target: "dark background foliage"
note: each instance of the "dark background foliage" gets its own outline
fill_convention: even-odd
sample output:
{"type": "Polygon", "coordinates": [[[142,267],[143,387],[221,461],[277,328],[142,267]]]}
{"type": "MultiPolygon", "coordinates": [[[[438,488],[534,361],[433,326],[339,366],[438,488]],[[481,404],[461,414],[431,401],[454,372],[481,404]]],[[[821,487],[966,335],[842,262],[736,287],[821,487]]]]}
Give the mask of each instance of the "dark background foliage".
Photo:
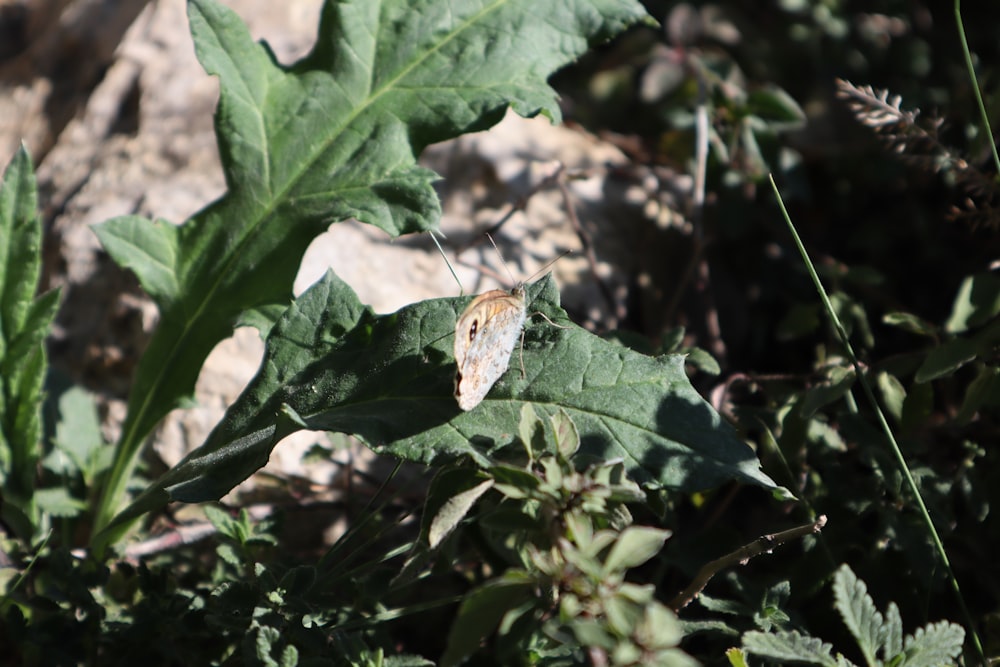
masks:
{"type": "MultiPolygon", "coordinates": [[[[740,69],[745,91],[776,86],[798,102],[807,119],[801,128],[763,138],[760,144],[793,220],[829,291],[841,292],[871,328],[854,327],[853,342],[864,363],[897,375],[913,398],[922,393],[923,418],[901,430],[901,443],[944,539],[972,614],[988,628],[1000,598],[1000,584],[993,561],[999,533],[990,509],[997,504],[996,404],[984,406],[972,421],[954,418],[977,371],[969,366],[929,384],[915,384],[912,372],[934,342],[882,322],[884,314],[903,310],[940,326],[948,319],[957,290],[967,276],[988,270],[997,256],[997,221],[963,214],[990,208],[991,197],[972,197],[954,174],[935,169],[926,147],[908,144],[899,152],[856,118],[837,94],[837,78],[902,96],[902,109],[920,112],[919,121],[935,129],[939,142],[992,178],[993,169],[950,3],[873,2],[645,3],[668,27],[689,21],[671,37],[640,26],[585,64],[559,75],[569,117],[593,129],[626,135],[637,159],[689,172],[694,159],[691,127],[678,122],[677,109],[693,110],[698,90],[688,69],[669,93],[654,101],[642,98],[642,84],[664,44],[674,64],[693,58],[719,72],[740,69]],[[728,43],[691,29],[709,16],[726,23],[728,43]],[[594,80],[611,72],[619,79],[595,94],[594,80]]],[[[762,424],[774,430],[793,476],[791,480],[772,449],[760,448],[766,471],[831,520],[818,545],[787,547],[708,587],[708,594],[758,601],[767,582],[791,580],[790,616],[840,648],[844,636],[821,588],[837,563],[849,562],[881,605],[896,599],[910,628],[936,618],[963,618],[872,416],[859,395],[860,413],[851,414],[843,403],[829,405],[811,417],[796,415],[795,399],[819,380],[825,363],[840,351],[774,201],[763,175],[713,153],[708,164],[704,230],[712,282],[707,293],[686,282],[687,298],[672,324],[688,324],[697,345],[708,348],[705,313],[717,307],[726,352],[720,377],[695,377],[706,395],[728,380],[735,419],[749,437],[763,444],[762,424]]],[[[680,503],[670,522],[678,534],[667,546],[667,590],[700,563],[781,523],[769,501],[755,489],[731,489],[680,503]]],[[[985,3],[964,3],[963,19],[976,71],[994,126],[997,113],[995,86],[999,27],[985,3]]],[[[724,133],[728,108],[710,95],[712,126],[724,133]]],[[[990,343],[979,367],[995,364],[995,345],[990,343]]],[[[787,507],[787,521],[804,516],[801,505],[787,507]]]]}

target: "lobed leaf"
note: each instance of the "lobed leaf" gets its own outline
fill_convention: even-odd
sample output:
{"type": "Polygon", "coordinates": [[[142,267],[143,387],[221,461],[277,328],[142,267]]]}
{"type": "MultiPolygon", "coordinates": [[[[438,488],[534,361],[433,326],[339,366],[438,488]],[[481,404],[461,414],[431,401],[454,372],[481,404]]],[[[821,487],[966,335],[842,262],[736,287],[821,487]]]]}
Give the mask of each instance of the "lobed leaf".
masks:
{"type": "Polygon", "coordinates": [[[883,634],[882,638],[883,656],[884,661],[888,662],[901,653],[903,649],[903,631],[901,615],[898,607],[894,602],[890,602],[885,615],[885,622],[883,626],[883,634]]]}
{"type": "Polygon", "coordinates": [[[432,184],[436,174],[416,165],[416,157],[428,144],[494,125],[510,105],[520,114],[559,116],[555,95],[545,77],[582,54],[590,44],[612,36],[645,13],[636,0],[573,0],[542,4],[533,0],[481,1],[328,0],[323,7],[317,43],[308,56],[289,67],[279,65],[266,45],[255,44],[234,13],[211,0],[189,0],[189,18],[197,56],[207,72],[219,76],[220,98],[214,122],[229,192],[179,228],[130,217],[114,219],[96,228],[103,245],[117,262],[133,269],[160,309],[161,321],[137,369],[116,460],[96,520],[97,529],[107,524],[124,490],[140,446],[155,424],[192,392],[201,364],[217,342],[229,335],[241,313],[265,305],[288,302],[300,259],[312,239],[333,223],[353,217],[395,235],[435,228],[441,211],[432,184]]]}
{"type": "Polygon", "coordinates": [[[819,665],[826,667],[837,667],[840,663],[831,655],[832,645],[821,641],[820,639],[802,635],[795,631],[786,631],[774,633],[767,633],[756,631],[749,631],[743,635],[743,647],[747,652],[773,659],[783,661],[791,661],[819,665]]]}
{"type": "MultiPolygon", "coordinates": [[[[691,490],[709,488],[731,479],[772,488],[776,485],[760,471],[756,455],[692,388],[683,369],[683,356],[648,357],[608,342],[577,327],[557,328],[542,319],[527,326],[524,345],[525,378],[517,367],[509,370],[475,411],[462,412],[452,394],[455,368],[451,340],[456,319],[469,298],[448,298],[419,302],[390,315],[377,316],[362,306],[348,286],[329,272],[287,310],[270,332],[261,369],[204,444],[152,486],[119,520],[137,516],[169,500],[197,502],[219,498],[265,463],[273,447],[288,434],[302,428],[357,434],[376,449],[408,460],[431,464],[464,456],[486,467],[496,462],[502,449],[517,440],[524,404],[551,418],[563,409],[578,429],[582,455],[599,460],[622,458],[631,477],[642,483],[691,490]]],[[[556,321],[568,322],[550,276],[526,288],[533,309],[556,321]]]]}
{"type": "Polygon", "coordinates": [[[850,632],[856,639],[868,665],[877,665],[876,655],[886,634],[883,628],[883,616],[877,610],[864,582],[857,578],[851,569],[845,564],[838,569],[834,581],[835,604],[850,632]]]}
{"type": "Polygon", "coordinates": [[[961,653],[965,632],[961,626],[947,621],[940,621],[918,629],[912,637],[907,637],[904,646],[906,658],[902,664],[908,667],[944,667],[955,664],[957,658],[961,653]]]}

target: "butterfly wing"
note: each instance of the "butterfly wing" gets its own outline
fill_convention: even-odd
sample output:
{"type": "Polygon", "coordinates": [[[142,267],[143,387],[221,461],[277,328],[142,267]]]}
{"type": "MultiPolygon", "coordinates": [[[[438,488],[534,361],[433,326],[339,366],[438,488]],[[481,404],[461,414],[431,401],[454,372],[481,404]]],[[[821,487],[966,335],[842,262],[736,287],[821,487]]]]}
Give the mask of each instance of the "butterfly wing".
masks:
{"type": "Polygon", "coordinates": [[[482,401],[493,385],[508,368],[511,355],[521,333],[526,317],[526,306],[523,288],[518,288],[509,293],[502,290],[492,290],[476,297],[458,319],[456,325],[454,351],[458,369],[455,380],[455,396],[460,408],[467,411],[472,409],[482,401]]]}

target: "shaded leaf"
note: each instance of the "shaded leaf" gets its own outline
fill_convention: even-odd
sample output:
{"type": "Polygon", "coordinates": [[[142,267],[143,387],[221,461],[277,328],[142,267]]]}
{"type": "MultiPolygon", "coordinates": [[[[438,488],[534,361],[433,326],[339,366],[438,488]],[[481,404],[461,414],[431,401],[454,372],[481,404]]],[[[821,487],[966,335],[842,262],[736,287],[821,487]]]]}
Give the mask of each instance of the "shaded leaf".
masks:
{"type": "Polygon", "coordinates": [[[479,646],[480,642],[495,631],[504,615],[530,598],[535,584],[532,579],[520,572],[510,572],[500,577],[490,581],[466,595],[449,632],[447,647],[440,661],[442,667],[458,664],[475,651],[479,646]]]}
{"type": "Polygon", "coordinates": [[[915,379],[918,383],[924,383],[951,374],[977,357],[977,347],[973,341],[962,338],[957,338],[945,342],[931,349],[924,361],[916,372],[915,379]]]}
{"type": "Polygon", "coordinates": [[[436,548],[455,528],[465,517],[480,497],[494,485],[493,480],[486,480],[471,488],[457,493],[445,502],[434,516],[428,531],[428,542],[431,549],[436,548]]]}
{"type": "Polygon", "coordinates": [[[756,88],[748,93],[747,100],[747,107],[752,114],[766,121],[769,129],[775,131],[782,129],[791,129],[799,127],[805,122],[805,114],[797,102],[785,90],[772,86],[756,88]]]}
{"type": "Polygon", "coordinates": [[[927,422],[933,409],[934,399],[934,389],[931,383],[912,382],[904,400],[901,421],[904,431],[910,432],[923,427],[927,422]]]}
{"type": "Polygon", "coordinates": [[[967,386],[961,407],[955,418],[959,424],[967,424],[983,406],[995,406],[1000,403],[1000,368],[993,366],[984,366],[974,380],[967,386]]]}
{"type": "Polygon", "coordinates": [[[800,406],[800,414],[804,417],[811,417],[815,412],[823,407],[840,399],[850,390],[854,383],[856,376],[853,368],[837,366],[829,369],[828,376],[824,382],[806,391],[800,406]]]}
{"type": "MultiPolygon", "coordinates": [[[[679,354],[651,359],[576,328],[557,328],[542,319],[527,326],[524,347],[525,378],[517,367],[506,372],[475,411],[461,412],[452,394],[454,369],[450,336],[468,298],[437,299],[410,305],[393,314],[377,316],[362,307],[348,286],[330,273],[305,293],[273,327],[260,371],[206,441],[153,486],[127,513],[134,517],[168,499],[195,502],[219,498],[265,463],[277,441],[301,427],[357,434],[377,449],[408,460],[431,464],[464,456],[483,466],[491,465],[500,450],[517,440],[522,405],[530,404],[537,414],[551,417],[562,408],[577,426],[583,455],[601,460],[623,458],[630,477],[644,483],[684,489],[704,489],[731,479],[774,488],[752,452],[689,383],[679,354]]],[[[532,307],[554,321],[568,322],[550,277],[527,287],[532,307]]]]}
{"type": "Polygon", "coordinates": [[[951,333],[960,333],[985,323],[1000,313],[1000,276],[990,272],[986,272],[966,277],[959,289],[952,307],[952,312],[945,326],[945,330],[951,333]]]}
{"type": "Polygon", "coordinates": [[[937,329],[930,323],[916,315],[903,312],[892,312],[884,315],[882,319],[883,323],[903,329],[912,333],[929,337],[935,339],[937,338],[937,329]]]}
{"type": "Polygon", "coordinates": [[[876,377],[877,385],[882,396],[883,404],[887,412],[898,421],[902,419],[903,409],[906,396],[906,391],[901,382],[895,376],[885,372],[880,372],[876,377]]]}

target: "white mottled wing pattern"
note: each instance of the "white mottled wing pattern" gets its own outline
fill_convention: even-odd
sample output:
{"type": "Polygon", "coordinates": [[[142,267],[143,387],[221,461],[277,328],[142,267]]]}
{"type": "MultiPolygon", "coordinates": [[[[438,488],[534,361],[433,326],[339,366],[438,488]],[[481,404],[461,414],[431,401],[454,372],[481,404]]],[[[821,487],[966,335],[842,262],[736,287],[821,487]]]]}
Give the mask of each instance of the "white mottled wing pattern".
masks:
{"type": "Polygon", "coordinates": [[[476,297],[457,320],[455,332],[454,355],[458,366],[455,381],[455,397],[461,409],[466,411],[471,410],[483,400],[493,385],[507,369],[514,348],[520,337],[526,318],[526,304],[524,290],[520,286],[509,292],[502,290],[491,290],[476,297]]]}

